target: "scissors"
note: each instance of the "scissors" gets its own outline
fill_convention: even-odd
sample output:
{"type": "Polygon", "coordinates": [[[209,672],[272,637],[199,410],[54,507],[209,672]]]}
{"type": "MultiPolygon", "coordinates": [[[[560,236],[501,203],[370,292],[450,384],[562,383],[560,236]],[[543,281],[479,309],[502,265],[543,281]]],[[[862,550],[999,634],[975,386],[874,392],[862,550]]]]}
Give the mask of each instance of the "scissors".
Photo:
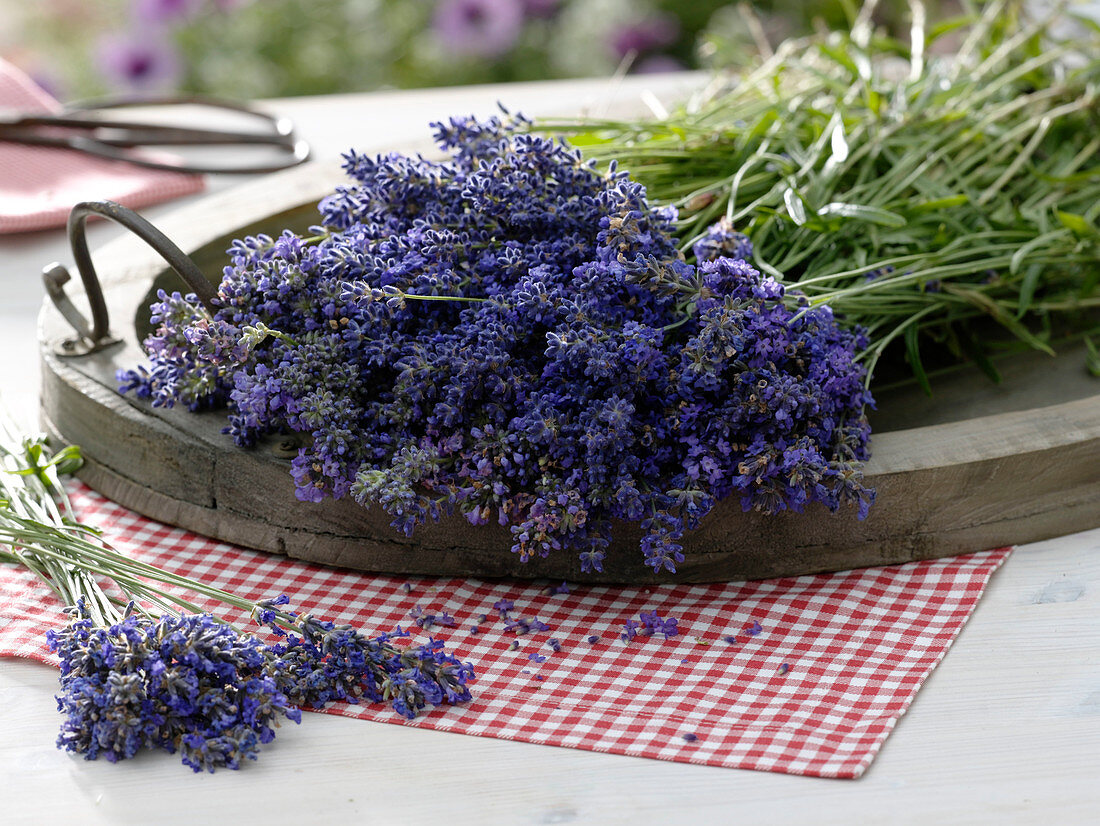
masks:
{"type": "Polygon", "coordinates": [[[276,171],[300,164],[308,159],[311,150],[306,142],[296,137],[293,124],[289,119],[270,115],[240,103],[199,96],[180,97],[114,98],[76,105],[56,113],[0,113],[0,141],[39,146],[66,148],[105,158],[123,161],[147,168],[192,173],[260,173],[276,171]],[[210,118],[232,116],[257,128],[232,129],[208,128],[166,122],[114,119],[111,112],[136,107],[173,107],[182,105],[206,109],[210,118]],[[244,160],[225,163],[205,163],[181,158],[176,160],[159,152],[149,153],[142,150],[157,147],[197,148],[208,147],[233,147],[235,154],[245,151],[244,160]]]}

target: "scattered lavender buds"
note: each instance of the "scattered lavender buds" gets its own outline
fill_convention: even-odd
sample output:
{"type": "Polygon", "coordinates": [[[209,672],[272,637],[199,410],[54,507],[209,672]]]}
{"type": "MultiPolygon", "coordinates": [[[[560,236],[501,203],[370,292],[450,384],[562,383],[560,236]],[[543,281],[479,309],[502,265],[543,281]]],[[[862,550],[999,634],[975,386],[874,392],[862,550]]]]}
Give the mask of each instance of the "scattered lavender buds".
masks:
{"type": "Polygon", "coordinates": [[[624,631],[620,633],[620,637],[623,641],[628,642],[632,641],[637,635],[637,629],[641,626],[637,622],[631,619],[627,619],[624,624],[624,631]]]}
{"type": "Polygon", "coordinates": [[[674,618],[663,619],[655,612],[643,612],[639,614],[640,623],[631,619],[626,620],[624,624],[624,631],[620,634],[620,638],[627,642],[631,641],[640,634],[644,636],[652,636],[657,633],[663,633],[666,639],[679,635],[678,620],[674,618]]]}
{"type": "Polygon", "coordinates": [[[333,701],[388,701],[396,712],[411,718],[427,706],[469,700],[468,682],[473,676],[471,667],[444,653],[438,640],[423,646],[398,649],[389,644],[392,634],[370,639],[353,628],[302,617],[296,624],[301,636],[284,633],[280,643],[268,647],[253,635],[237,631],[208,614],[168,616],[155,620],[133,614],[108,627],[95,627],[80,602],[63,630],[48,633],[50,649],[59,653],[61,693],[57,704],[64,717],[57,746],[93,760],[101,756],[112,762],[132,757],[143,748],[180,752],[183,763],[197,772],[224,767],[237,770],[244,760],[256,759],[261,746],[275,739],[275,729],[283,719],[300,722],[302,707],[321,707],[333,701]]]}
{"type": "Polygon", "coordinates": [[[121,388],[160,405],[229,408],[228,434],[245,447],[264,435],[292,431],[309,435],[289,468],[299,500],[349,497],[392,514],[394,527],[410,535],[417,524],[459,513],[475,525],[495,520],[509,528],[520,559],[563,551],[579,554],[583,570],[601,570],[614,519],[640,523],[645,564],[672,572],[683,558],[680,539],[724,497],[736,495],[744,508],[772,513],[820,502],[833,511],[850,501],[863,517],[874,496],[862,486],[859,465],[867,456],[865,369],[854,357],[866,338],[838,326],[828,307],[812,307],[745,263],[749,242],[721,224],[697,244],[698,266],[686,264],[673,236],[675,210],[650,207],[643,187],[613,167],[603,174],[564,144],[513,131],[514,121],[453,119],[436,127],[436,140],[452,159],[441,164],[418,157],[346,155],[345,168],[353,182],[320,203],[321,221],[311,236],[250,237],[235,242],[211,313],[190,296],[162,293],[151,309],[155,331],[144,342],[152,367],[119,373],[121,388]]]}
{"type": "Polygon", "coordinates": [[[640,615],[644,629],[643,633],[647,636],[652,636],[657,633],[662,633],[667,639],[678,635],[678,620],[674,618],[663,619],[654,611],[652,612],[641,612],[640,615]]]}

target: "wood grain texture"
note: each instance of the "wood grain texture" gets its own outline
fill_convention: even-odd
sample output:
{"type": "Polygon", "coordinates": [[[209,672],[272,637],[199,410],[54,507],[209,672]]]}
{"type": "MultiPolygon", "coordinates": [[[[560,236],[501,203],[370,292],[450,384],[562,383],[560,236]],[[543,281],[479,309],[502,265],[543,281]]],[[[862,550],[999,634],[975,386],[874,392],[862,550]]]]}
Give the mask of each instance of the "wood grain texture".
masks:
{"type": "MultiPolygon", "coordinates": [[[[986,385],[965,373],[943,383],[943,396],[930,401],[918,392],[888,394],[877,419],[904,425],[875,434],[865,476],[878,495],[870,517],[860,523],[851,510],[832,515],[816,504],[802,514],[743,514],[736,499],[725,500],[684,540],[685,560],[676,575],[655,574],[642,563],[637,526],[619,522],[603,573],[582,573],[573,553],[519,563],[507,529],[494,525],[472,527],[461,516],[422,526],[411,540],[395,531],[381,509],[364,509],[350,500],[309,504],[295,500],[286,460],[273,455],[271,443],[243,451],[222,434],[223,415],[159,409],[116,393],[115,371],[143,362],[139,341],[153,284],[175,288],[158,257],[135,238],[124,238],[96,253],[116,335],[123,343],[84,358],[59,357],[58,344],[70,331],[52,306],[44,307],[39,328],[43,365],[42,418],[60,439],[81,444],[88,462],[83,479],[109,497],[148,516],[227,541],[326,564],[411,574],[547,577],[596,582],[692,582],[764,578],[909,561],[1037,540],[1100,525],[1100,389],[1069,352],[1054,368],[1034,357],[1013,364],[1005,386],[986,385]],[[927,424],[914,427],[914,409],[927,424]]],[[[336,168],[306,166],[227,193],[175,214],[161,228],[211,273],[220,273],[228,240],[242,234],[307,226],[316,219],[313,204],[342,179],[336,168]]]]}

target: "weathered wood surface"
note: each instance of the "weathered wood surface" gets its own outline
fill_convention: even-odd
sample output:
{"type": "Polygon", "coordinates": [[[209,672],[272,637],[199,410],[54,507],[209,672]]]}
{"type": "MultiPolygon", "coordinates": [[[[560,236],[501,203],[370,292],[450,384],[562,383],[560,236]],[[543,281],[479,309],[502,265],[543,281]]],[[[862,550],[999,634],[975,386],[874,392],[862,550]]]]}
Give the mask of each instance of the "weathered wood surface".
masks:
{"type": "MultiPolygon", "coordinates": [[[[271,445],[241,451],[221,431],[223,416],[157,409],[116,392],[114,373],[142,362],[138,329],[147,323],[146,297],[155,278],[165,278],[163,263],[137,239],[124,238],[95,253],[120,345],[80,359],[57,356],[57,344],[71,332],[52,306],[43,307],[39,334],[43,365],[42,416],[46,428],[63,440],[80,444],[88,461],[81,478],[109,497],[148,516],[238,544],[328,564],[401,573],[568,578],[579,581],[707,581],[771,577],[901,562],[1032,541],[1100,526],[1100,383],[1086,375],[1080,353],[1068,353],[1056,361],[1040,355],[1012,362],[1000,387],[964,372],[940,381],[933,401],[916,392],[883,395],[866,473],[879,498],[863,523],[850,512],[833,515],[816,506],[803,514],[742,514],[738,501],[724,501],[685,542],[685,561],[676,575],[655,575],[643,565],[634,526],[618,524],[604,574],[582,574],[572,553],[521,564],[511,552],[508,531],[497,526],[472,527],[460,516],[421,527],[411,540],[390,527],[387,514],[346,501],[309,504],[295,500],[286,460],[273,455],[271,445]]],[[[342,178],[336,168],[307,166],[236,189],[181,211],[160,227],[209,272],[216,272],[228,238],[260,230],[274,233],[289,225],[306,226],[316,218],[310,207],[342,178]]]]}

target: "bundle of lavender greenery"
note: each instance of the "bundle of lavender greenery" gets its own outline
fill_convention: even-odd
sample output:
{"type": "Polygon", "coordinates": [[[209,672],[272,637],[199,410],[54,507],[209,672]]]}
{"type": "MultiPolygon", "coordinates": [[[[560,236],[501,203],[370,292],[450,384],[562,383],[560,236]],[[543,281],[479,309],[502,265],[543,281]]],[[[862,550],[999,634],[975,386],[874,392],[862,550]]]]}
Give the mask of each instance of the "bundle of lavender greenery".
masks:
{"type": "Polygon", "coordinates": [[[669,572],[684,558],[679,540],[724,496],[738,495],[744,507],[772,513],[818,501],[833,511],[850,501],[863,517],[874,495],[862,486],[859,465],[867,457],[866,374],[855,355],[867,344],[859,330],[839,327],[827,306],[814,307],[744,262],[752,247],[743,236],[719,225],[695,245],[696,264],[688,264],[673,239],[674,210],[651,206],[642,187],[614,167],[602,172],[566,145],[522,132],[522,117],[479,122],[463,118],[437,125],[436,142],[451,158],[441,163],[417,157],[347,155],[345,167],[353,182],[320,203],[321,223],[309,236],[252,237],[236,242],[211,309],[189,296],[161,294],[152,311],[156,329],[145,341],[152,367],[119,373],[123,388],[160,405],[227,406],[230,434],[243,446],[268,433],[297,432],[309,437],[290,466],[297,494],[305,502],[344,496],[384,508],[407,534],[422,521],[459,513],[476,525],[494,519],[508,526],[521,559],[563,550],[577,553],[585,570],[601,568],[615,519],[640,523],[645,564],[669,572]]]}
{"type": "Polygon", "coordinates": [[[17,564],[36,574],[68,608],[70,623],[47,634],[50,649],[59,654],[61,674],[58,707],[64,718],[57,745],[90,759],[123,760],[145,749],[179,752],[183,763],[196,771],[238,768],[275,737],[275,729],[283,719],[300,723],[302,708],[321,708],[333,702],[388,702],[396,712],[411,719],[427,706],[467,701],[473,669],[445,652],[440,640],[403,648],[394,641],[409,634],[400,629],[371,638],[358,629],[291,612],[285,595],[257,602],[131,558],[103,542],[96,528],[77,521],[58,476],[80,466],[79,450],[72,446],[52,456],[43,440],[19,438],[10,424],[0,417],[0,562],[17,564]],[[270,643],[197,606],[186,596],[189,592],[250,617],[279,641],[270,643]]]}

